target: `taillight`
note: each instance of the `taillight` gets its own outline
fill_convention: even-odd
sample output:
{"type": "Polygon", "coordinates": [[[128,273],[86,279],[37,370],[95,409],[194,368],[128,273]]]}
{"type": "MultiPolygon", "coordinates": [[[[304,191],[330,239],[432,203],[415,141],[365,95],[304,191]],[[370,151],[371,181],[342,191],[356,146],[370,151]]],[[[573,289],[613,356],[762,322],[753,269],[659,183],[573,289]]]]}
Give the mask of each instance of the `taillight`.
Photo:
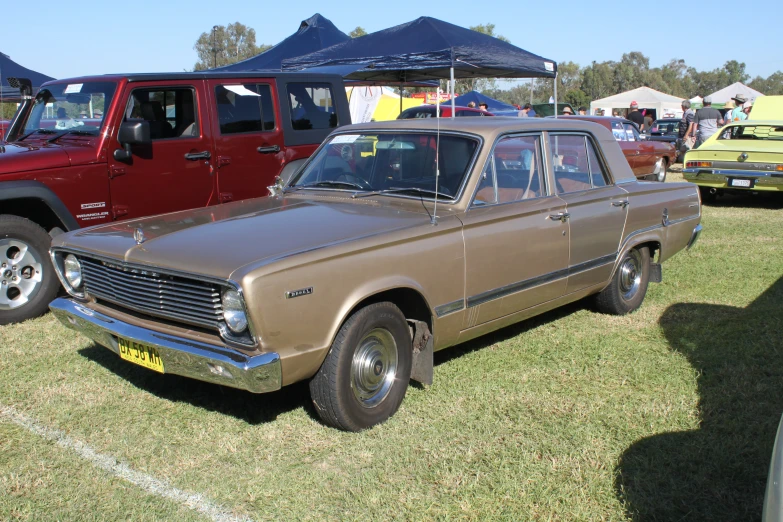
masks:
{"type": "Polygon", "coordinates": [[[776,166],[776,170],[779,171],[783,172],[783,164],[776,166]]]}
{"type": "Polygon", "coordinates": [[[700,167],[712,167],[712,162],[708,161],[688,161],[686,165],[687,168],[700,167]]]}

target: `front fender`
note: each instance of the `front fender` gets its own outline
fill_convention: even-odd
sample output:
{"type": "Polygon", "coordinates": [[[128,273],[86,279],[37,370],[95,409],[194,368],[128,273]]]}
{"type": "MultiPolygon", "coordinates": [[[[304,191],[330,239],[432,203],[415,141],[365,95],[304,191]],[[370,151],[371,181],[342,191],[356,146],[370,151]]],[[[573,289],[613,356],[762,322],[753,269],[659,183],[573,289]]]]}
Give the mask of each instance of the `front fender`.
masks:
{"type": "Polygon", "coordinates": [[[51,189],[41,182],[33,180],[0,181],[0,202],[5,201],[24,199],[37,199],[43,201],[54,213],[68,231],[74,230],[80,227],[74,216],[70,212],[62,201],[51,189]]]}

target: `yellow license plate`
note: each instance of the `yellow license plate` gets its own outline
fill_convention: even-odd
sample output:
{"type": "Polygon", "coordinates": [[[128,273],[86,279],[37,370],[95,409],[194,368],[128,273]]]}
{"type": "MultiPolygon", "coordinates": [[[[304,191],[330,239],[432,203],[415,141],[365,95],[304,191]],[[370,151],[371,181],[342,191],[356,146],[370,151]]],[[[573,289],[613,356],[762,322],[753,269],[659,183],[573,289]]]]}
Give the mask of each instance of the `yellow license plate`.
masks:
{"type": "Polygon", "coordinates": [[[160,357],[156,348],[133,341],[127,340],[122,338],[118,338],[119,352],[121,358],[128,361],[158,372],[164,373],[163,361],[160,357]]]}

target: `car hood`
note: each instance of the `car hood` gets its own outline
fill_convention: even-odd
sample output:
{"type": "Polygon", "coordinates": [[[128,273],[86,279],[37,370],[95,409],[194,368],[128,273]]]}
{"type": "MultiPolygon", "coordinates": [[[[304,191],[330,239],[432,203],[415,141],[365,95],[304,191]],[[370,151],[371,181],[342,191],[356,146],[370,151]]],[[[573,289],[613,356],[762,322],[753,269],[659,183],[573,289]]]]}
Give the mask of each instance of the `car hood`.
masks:
{"type": "Polygon", "coordinates": [[[53,247],[65,247],[131,263],[228,279],[234,271],[248,264],[274,260],[351,240],[429,223],[427,214],[393,206],[373,200],[291,195],[283,197],[267,197],[200,209],[92,227],[55,237],[53,247]],[[143,243],[137,243],[138,229],[143,236],[143,243]]]}
{"type": "Polygon", "coordinates": [[[42,146],[22,143],[8,143],[0,144],[0,175],[23,171],[29,171],[71,166],[70,156],[61,147],[54,145],[46,145],[42,146]]]}

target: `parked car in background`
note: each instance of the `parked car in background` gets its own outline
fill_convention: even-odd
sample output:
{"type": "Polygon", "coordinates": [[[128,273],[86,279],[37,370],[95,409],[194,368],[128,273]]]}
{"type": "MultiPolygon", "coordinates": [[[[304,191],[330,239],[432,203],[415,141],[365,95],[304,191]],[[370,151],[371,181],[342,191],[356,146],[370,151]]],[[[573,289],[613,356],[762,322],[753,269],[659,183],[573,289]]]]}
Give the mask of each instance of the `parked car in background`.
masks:
{"type": "MultiPolygon", "coordinates": [[[[434,118],[436,114],[436,105],[420,105],[422,106],[413,107],[405,110],[398,116],[397,120],[404,119],[434,118]]],[[[462,117],[487,116],[494,116],[493,113],[476,108],[466,107],[461,107],[457,106],[455,109],[455,117],[462,117]]],[[[445,104],[440,105],[441,110],[440,114],[441,118],[450,118],[452,114],[452,110],[451,105],[445,104]]]]}
{"type": "Polygon", "coordinates": [[[307,379],[315,408],[326,424],[354,432],[382,422],[397,411],[411,379],[431,384],[433,377],[433,353],[590,295],[601,312],[625,315],[642,305],[649,282],[661,282],[661,264],[696,241],[701,231],[699,194],[690,183],[638,183],[610,130],[594,123],[572,119],[456,118],[367,123],[345,127],[331,135],[287,185],[271,196],[226,205],[104,225],[55,237],[51,253],[59,275],[71,297],[54,300],[50,308],[62,323],[117,353],[123,359],[161,373],[171,373],[255,392],[267,392],[307,379]]]}
{"type": "Polygon", "coordinates": [[[638,179],[665,182],[668,168],[675,161],[676,155],[674,144],[650,139],[645,135],[640,133],[638,128],[630,121],[624,118],[616,117],[586,116],[562,116],[563,118],[578,119],[595,122],[610,130],[623,152],[634,174],[638,179]]]}
{"type": "MultiPolygon", "coordinates": [[[[554,103],[542,103],[540,104],[532,104],[532,108],[535,112],[536,116],[545,117],[554,115],[554,103]]],[[[575,108],[568,103],[558,102],[557,106],[558,108],[558,115],[563,114],[564,108],[569,108],[572,114],[576,114],[577,112],[575,108]]]]}
{"type": "Polygon", "coordinates": [[[0,294],[0,325],[23,320],[43,313],[59,288],[47,251],[51,236],[86,226],[257,197],[265,194],[277,175],[290,176],[334,128],[351,122],[343,82],[340,76],[296,73],[162,73],[152,74],[95,76],[44,83],[34,99],[24,101],[6,136],[9,141],[0,150],[0,260],[11,272],[4,272],[0,294]]]}
{"type": "Polygon", "coordinates": [[[679,124],[681,120],[676,118],[665,118],[654,121],[647,135],[649,140],[674,144],[675,157],[674,162],[680,161],[680,151],[678,133],[679,135],[679,124]]]}
{"type": "Polygon", "coordinates": [[[695,149],[685,153],[683,172],[685,179],[699,186],[705,201],[713,201],[719,196],[727,192],[783,192],[783,121],[757,120],[747,120],[728,124],[695,149]]]}

